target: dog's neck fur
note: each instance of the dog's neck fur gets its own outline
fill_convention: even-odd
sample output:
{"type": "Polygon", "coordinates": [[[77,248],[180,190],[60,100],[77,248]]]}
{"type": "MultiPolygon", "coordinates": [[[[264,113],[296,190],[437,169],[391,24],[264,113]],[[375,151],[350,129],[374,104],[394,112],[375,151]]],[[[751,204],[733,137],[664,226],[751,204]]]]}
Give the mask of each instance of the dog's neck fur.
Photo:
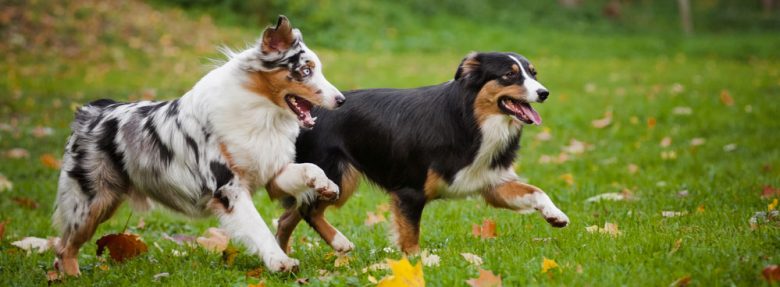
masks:
{"type": "Polygon", "coordinates": [[[208,123],[219,144],[224,145],[231,157],[235,168],[242,174],[244,181],[254,188],[267,183],[284,165],[293,161],[295,157],[295,140],[299,133],[299,126],[296,118],[290,111],[276,105],[266,97],[246,89],[247,76],[249,72],[245,68],[252,59],[255,47],[230,57],[229,61],[208,73],[182,99],[182,110],[187,110],[204,122],[208,123]]]}

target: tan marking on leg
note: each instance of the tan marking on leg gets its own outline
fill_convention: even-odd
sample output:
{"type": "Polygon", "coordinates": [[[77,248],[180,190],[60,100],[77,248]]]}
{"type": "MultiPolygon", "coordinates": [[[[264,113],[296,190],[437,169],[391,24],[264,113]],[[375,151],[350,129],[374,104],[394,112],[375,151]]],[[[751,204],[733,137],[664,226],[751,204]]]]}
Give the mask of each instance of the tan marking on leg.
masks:
{"type": "Polygon", "coordinates": [[[331,244],[335,235],[339,232],[325,219],[324,214],[327,205],[318,205],[318,207],[313,210],[309,219],[312,226],[328,244],[331,244]]]}
{"type": "Polygon", "coordinates": [[[409,222],[407,218],[402,213],[400,207],[400,200],[393,194],[393,203],[391,206],[391,210],[393,214],[393,219],[394,227],[397,237],[397,244],[401,251],[407,254],[415,254],[419,252],[419,229],[415,227],[413,223],[409,222]]]}
{"type": "Polygon", "coordinates": [[[516,181],[510,181],[492,189],[488,189],[482,192],[483,197],[487,203],[495,207],[509,209],[514,209],[510,205],[509,201],[514,198],[523,196],[541,190],[537,187],[516,181]]]}
{"type": "Polygon", "coordinates": [[[342,173],[342,176],[340,184],[340,190],[339,199],[333,204],[337,207],[343,206],[354,193],[359,185],[359,180],[362,174],[350,164],[342,173]]]}
{"type": "Polygon", "coordinates": [[[446,188],[446,183],[440,175],[434,171],[429,169],[427,175],[426,180],[424,186],[424,190],[427,202],[439,198],[439,193],[442,189],[446,188]]]}
{"type": "MultiPolygon", "coordinates": [[[[104,192],[99,192],[90,204],[88,214],[84,222],[80,223],[77,229],[69,231],[64,233],[59,245],[55,247],[57,255],[60,259],[61,269],[68,275],[75,276],[79,275],[78,256],[79,248],[92,237],[99,224],[110,218],[121,203],[123,199],[112,193],[104,192]]],[[[68,225],[66,228],[72,228],[68,225]]]]}
{"type": "Polygon", "coordinates": [[[294,208],[288,208],[278,220],[278,226],[276,235],[277,241],[282,249],[285,253],[289,254],[291,250],[290,241],[291,236],[298,223],[300,222],[301,218],[299,211],[294,208]]]}

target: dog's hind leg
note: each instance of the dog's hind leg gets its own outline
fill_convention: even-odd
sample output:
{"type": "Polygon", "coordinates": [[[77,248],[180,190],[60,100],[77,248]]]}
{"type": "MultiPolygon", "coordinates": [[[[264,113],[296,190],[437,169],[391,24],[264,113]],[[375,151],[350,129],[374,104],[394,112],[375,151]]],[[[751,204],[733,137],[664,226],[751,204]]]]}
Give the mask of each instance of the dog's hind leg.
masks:
{"type": "Polygon", "coordinates": [[[296,272],[299,264],[298,260],[288,257],[277,244],[275,238],[253,204],[250,193],[247,189],[233,184],[227,184],[219,189],[208,206],[218,218],[222,227],[226,229],[230,237],[238,241],[246,247],[249,252],[260,255],[268,269],[273,272],[284,271],[296,272]]]}
{"type": "Polygon", "coordinates": [[[123,199],[122,194],[113,190],[102,189],[91,195],[82,192],[76,181],[63,172],[61,178],[57,201],[57,208],[54,214],[54,221],[59,223],[61,230],[61,238],[55,248],[57,256],[55,267],[69,275],[75,276],[80,274],[78,262],[78,253],[81,246],[92,237],[99,224],[110,218],[123,199]]]}
{"type": "Polygon", "coordinates": [[[348,240],[345,236],[328,222],[324,216],[324,212],[331,203],[321,201],[317,201],[310,206],[305,206],[301,208],[301,216],[311,227],[315,229],[322,238],[338,253],[347,253],[354,249],[354,244],[348,240]]]}
{"type": "Polygon", "coordinates": [[[294,207],[290,207],[282,214],[278,221],[278,225],[277,229],[276,238],[279,245],[285,252],[285,253],[289,254],[291,250],[290,242],[289,241],[294,230],[300,222],[302,218],[298,210],[294,207]]]}
{"type": "Polygon", "coordinates": [[[494,188],[483,191],[482,194],[487,203],[495,207],[510,209],[520,212],[528,212],[539,211],[546,221],[555,227],[565,227],[569,222],[569,218],[559,209],[554,204],[546,193],[537,187],[516,181],[510,181],[494,188]]]}
{"type": "Polygon", "coordinates": [[[420,222],[422,216],[422,212],[427,201],[426,197],[423,191],[409,188],[391,191],[392,201],[391,209],[393,213],[393,219],[396,242],[401,251],[407,254],[414,254],[419,252],[420,222]]]}

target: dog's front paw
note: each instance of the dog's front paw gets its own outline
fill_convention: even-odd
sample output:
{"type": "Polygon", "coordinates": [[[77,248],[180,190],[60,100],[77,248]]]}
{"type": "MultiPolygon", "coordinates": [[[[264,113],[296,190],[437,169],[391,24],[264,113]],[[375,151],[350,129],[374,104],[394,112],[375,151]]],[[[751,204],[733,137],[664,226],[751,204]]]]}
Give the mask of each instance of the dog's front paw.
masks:
{"type": "Polygon", "coordinates": [[[547,209],[542,212],[543,216],[548,223],[554,227],[558,227],[559,228],[567,226],[569,224],[569,220],[568,216],[558,209],[554,208],[552,209],[547,209]]]}
{"type": "Polygon", "coordinates": [[[338,199],[339,195],[339,189],[337,185],[329,179],[321,169],[315,165],[306,165],[304,175],[306,181],[306,185],[310,188],[314,189],[318,193],[320,198],[325,200],[332,201],[338,199]]]}
{"type": "Polygon", "coordinates": [[[330,244],[333,249],[338,253],[343,254],[345,254],[351,251],[355,248],[354,244],[347,239],[344,235],[339,232],[337,232],[330,244]]]}
{"type": "Polygon", "coordinates": [[[264,256],[264,262],[267,268],[272,272],[297,272],[299,268],[299,260],[295,259],[289,257],[284,254],[276,254],[274,255],[264,256]]]}

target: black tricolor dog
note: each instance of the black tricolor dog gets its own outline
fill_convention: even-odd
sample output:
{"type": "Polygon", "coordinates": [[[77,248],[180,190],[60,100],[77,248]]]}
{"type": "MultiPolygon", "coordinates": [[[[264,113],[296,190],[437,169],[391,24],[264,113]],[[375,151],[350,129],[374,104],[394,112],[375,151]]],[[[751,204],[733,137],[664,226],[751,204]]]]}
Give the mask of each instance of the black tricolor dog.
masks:
{"type": "Polygon", "coordinates": [[[541,124],[541,117],[530,105],[534,102],[543,102],[550,94],[536,79],[536,70],[528,60],[516,53],[471,53],[461,62],[453,80],[440,85],[411,89],[375,89],[346,92],[347,102],[340,110],[315,109],[319,124],[312,130],[304,132],[297,140],[297,162],[309,162],[320,166],[340,188],[341,196],[337,202],[316,201],[288,209],[280,219],[277,237],[282,248],[289,251],[289,236],[301,219],[306,220],[336,251],[347,252],[354,246],[326,221],[323,214],[328,205],[343,205],[354,190],[361,174],[391,193],[397,242],[403,252],[412,253],[418,251],[419,227],[422,212],[427,202],[440,198],[462,197],[478,193],[492,206],[525,212],[537,210],[554,227],[566,226],[569,220],[541,189],[518,181],[513,165],[518,148],[523,124],[541,124]]]}

